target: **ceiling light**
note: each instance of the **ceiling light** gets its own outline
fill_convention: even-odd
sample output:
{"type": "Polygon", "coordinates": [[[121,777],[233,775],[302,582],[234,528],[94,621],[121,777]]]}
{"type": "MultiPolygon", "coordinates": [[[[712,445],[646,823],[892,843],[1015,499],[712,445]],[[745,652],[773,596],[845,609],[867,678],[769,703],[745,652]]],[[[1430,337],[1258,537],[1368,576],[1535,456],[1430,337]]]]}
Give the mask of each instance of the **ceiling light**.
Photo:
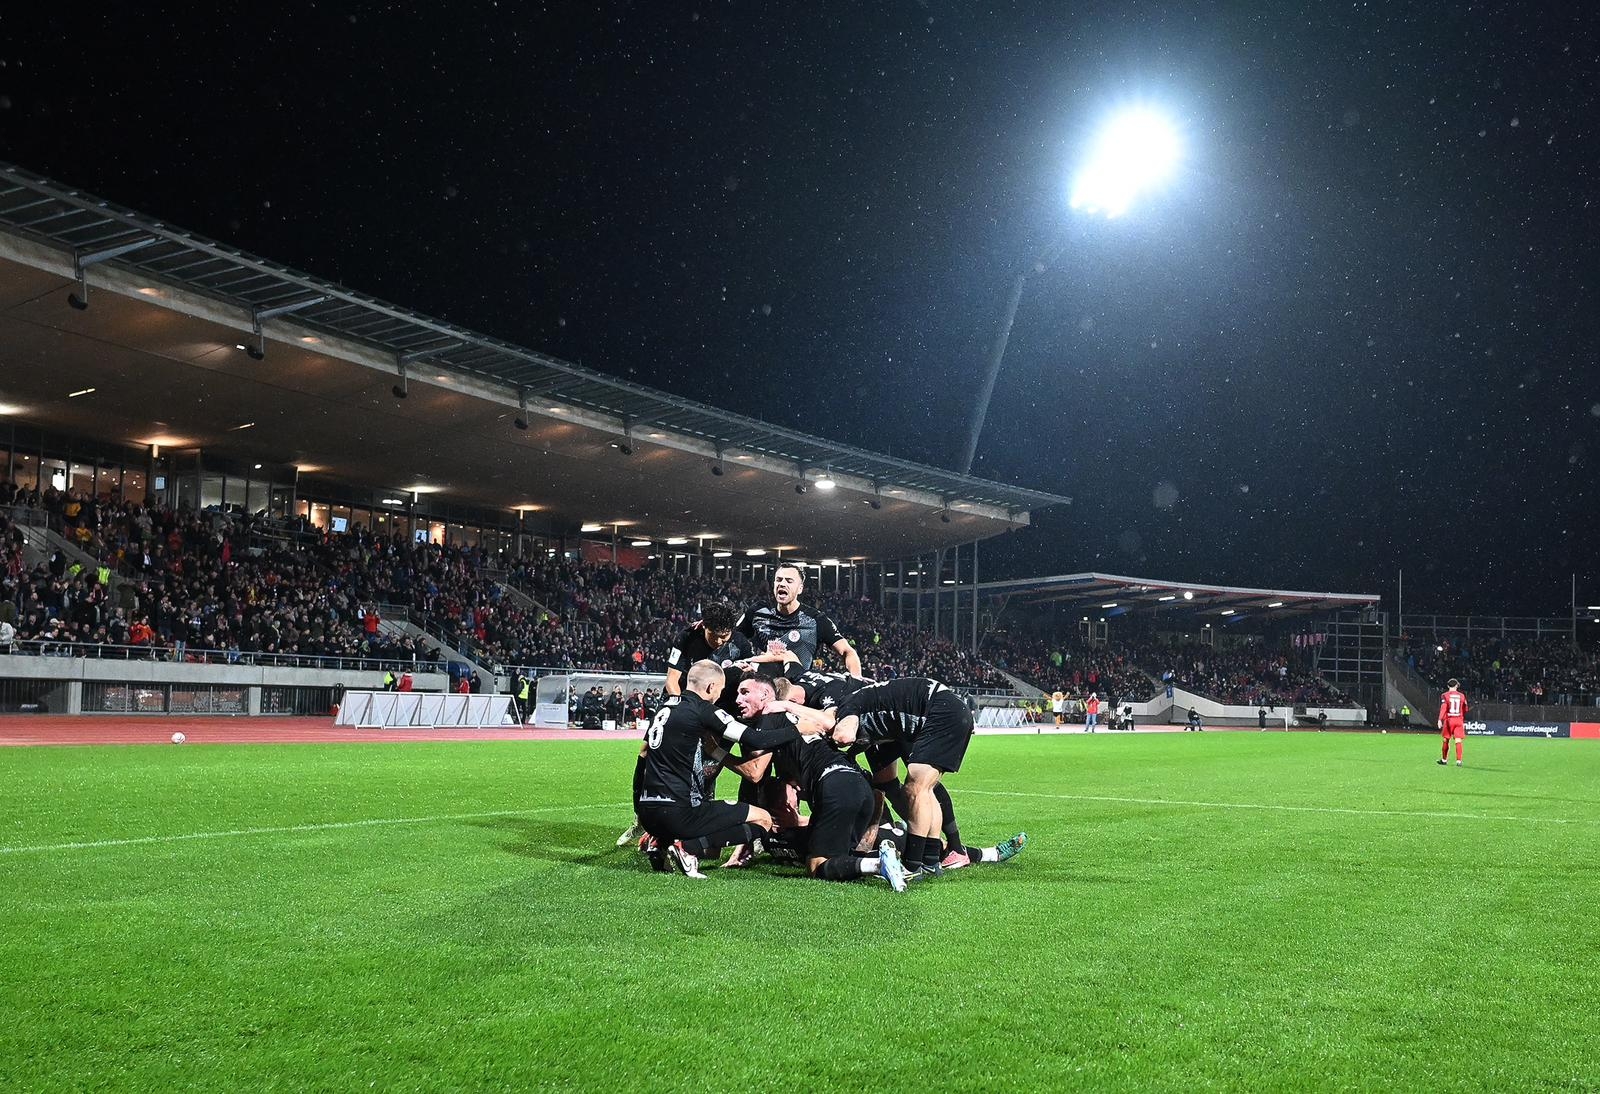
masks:
{"type": "Polygon", "coordinates": [[[670,537],[665,540],[666,544],[675,546],[687,544],[689,542],[688,538],[679,536],[680,537],[670,537]]]}
{"type": "Polygon", "coordinates": [[[1277,602],[1272,602],[1265,605],[1269,608],[1280,608],[1284,606],[1284,602],[1279,601],[1277,602]]]}
{"type": "Polygon", "coordinates": [[[261,469],[263,465],[260,463],[256,463],[252,466],[257,470],[261,469]]]}
{"type": "Polygon", "coordinates": [[[95,392],[97,389],[94,387],[90,387],[78,390],[68,394],[68,398],[74,398],[95,392]]]}
{"type": "Polygon", "coordinates": [[[246,351],[247,347],[243,344],[239,343],[235,343],[235,349],[238,351],[246,351]]]}
{"type": "Polygon", "coordinates": [[[1158,598],[1158,602],[1168,602],[1177,599],[1176,594],[1163,596],[1158,598]]]}
{"type": "Polygon", "coordinates": [[[389,505],[399,505],[403,504],[403,499],[391,497],[382,498],[380,504],[389,505]]]}
{"type": "Polygon", "coordinates": [[[827,566],[836,566],[840,565],[840,560],[836,558],[826,558],[821,560],[820,565],[827,566]]]}
{"type": "Polygon", "coordinates": [[[656,432],[651,432],[646,435],[651,439],[664,439],[666,435],[664,433],[656,432]]]}
{"type": "Polygon", "coordinates": [[[750,460],[752,457],[748,454],[741,453],[736,455],[735,458],[739,460],[750,460]]]}
{"type": "Polygon", "coordinates": [[[153,287],[141,287],[136,290],[139,294],[147,296],[160,296],[162,292],[158,289],[153,287]]]}
{"type": "Polygon", "coordinates": [[[728,558],[732,556],[732,552],[727,550],[713,552],[713,558],[728,558]]]}
{"type": "Polygon", "coordinates": [[[1117,602],[1110,602],[1099,605],[1103,609],[1109,609],[1114,608],[1118,606],[1117,602]]]}
{"type": "Polygon", "coordinates": [[[596,523],[586,523],[581,525],[580,532],[597,532],[603,530],[603,525],[596,523]]]}
{"type": "Polygon", "coordinates": [[[1223,616],[1231,616],[1236,614],[1234,609],[1223,609],[1219,614],[1223,616]]]}
{"type": "Polygon", "coordinates": [[[759,557],[766,554],[766,550],[762,548],[751,548],[746,551],[746,555],[749,557],[759,557]]]}
{"type": "Polygon", "coordinates": [[[301,336],[300,340],[302,343],[311,345],[320,344],[322,340],[319,337],[311,335],[301,336]]]}
{"type": "Polygon", "coordinates": [[[549,412],[559,414],[565,412],[565,408],[557,406],[548,407],[549,412]]]}
{"type": "Polygon", "coordinates": [[[825,471],[815,482],[816,487],[821,490],[831,490],[836,487],[836,483],[829,471],[825,471]]]}
{"type": "Polygon", "coordinates": [[[955,579],[944,579],[942,583],[945,585],[952,585],[956,584],[955,579]]]}
{"type": "Polygon", "coordinates": [[[257,423],[253,422],[247,422],[231,428],[235,431],[240,431],[254,427],[257,423]]]}
{"type": "Polygon", "coordinates": [[[1194,596],[1194,592],[1185,590],[1182,595],[1184,600],[1191,601],[1194,596]]]}
{"type": "Polygon", "coordinates": [[[630,541],[630,545],[634,547],[647,547],[651,545],[653,541],[646,539],[636,539],[630,541]]]}

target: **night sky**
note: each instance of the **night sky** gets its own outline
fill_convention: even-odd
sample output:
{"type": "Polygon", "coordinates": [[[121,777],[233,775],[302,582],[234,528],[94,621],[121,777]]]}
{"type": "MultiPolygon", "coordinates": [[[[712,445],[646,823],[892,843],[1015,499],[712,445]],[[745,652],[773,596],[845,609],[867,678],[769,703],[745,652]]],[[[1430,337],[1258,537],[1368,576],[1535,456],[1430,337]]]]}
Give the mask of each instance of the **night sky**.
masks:
{"type": "Polygon", "coordinates": [[[886,3],[502,5],[249,5],[212,23],[145,5],[0,15],[0,158],[312,273],[583,364],[830,438],[946,467],[955,466],[1012,276],[1055,242],[1062,258],[1029,280],[973,473],[1076,499],[984,549],[987,576],[1099,570],[1173,579],[1390,594],[1403,567],[1408,609],[1564,613],[1574,570],[1581,603],[1600,602],[1600,319],[1599,15],[1593,9],[1438,4],[886,3]],[[1187,158],[1171,185],[1114,222],[1068,210],[1068,181],[1097,125],[1119,105],[1157,104],[1181,127],[1187,158]]]}

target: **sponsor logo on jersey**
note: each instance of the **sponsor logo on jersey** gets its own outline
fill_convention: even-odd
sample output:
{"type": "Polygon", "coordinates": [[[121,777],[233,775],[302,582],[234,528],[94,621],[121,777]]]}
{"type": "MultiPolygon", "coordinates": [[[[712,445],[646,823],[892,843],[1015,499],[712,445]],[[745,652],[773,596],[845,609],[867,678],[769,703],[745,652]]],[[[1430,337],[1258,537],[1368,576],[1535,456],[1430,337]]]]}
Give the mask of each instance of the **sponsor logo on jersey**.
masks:
{"type": "Polygon", "coordinates": [[[801,635],[798,630],[791,630],[787,637],[789,642],[794,643],[800,641],[801,635]]]}

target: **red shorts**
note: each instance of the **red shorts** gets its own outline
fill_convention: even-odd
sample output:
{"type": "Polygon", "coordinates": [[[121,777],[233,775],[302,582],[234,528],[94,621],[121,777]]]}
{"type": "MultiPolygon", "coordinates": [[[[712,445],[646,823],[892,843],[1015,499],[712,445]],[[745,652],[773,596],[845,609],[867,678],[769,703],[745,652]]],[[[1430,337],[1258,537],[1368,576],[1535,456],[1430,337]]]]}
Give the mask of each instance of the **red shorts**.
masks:
{"type": "Polygon", "coordinates": [[[1465,738],[1465,727],[1464,720],[1458,719],[1445,719],[1441,729],[1441,736],[1447,738],[1453,737],[1458,738],[1465,738]]]}

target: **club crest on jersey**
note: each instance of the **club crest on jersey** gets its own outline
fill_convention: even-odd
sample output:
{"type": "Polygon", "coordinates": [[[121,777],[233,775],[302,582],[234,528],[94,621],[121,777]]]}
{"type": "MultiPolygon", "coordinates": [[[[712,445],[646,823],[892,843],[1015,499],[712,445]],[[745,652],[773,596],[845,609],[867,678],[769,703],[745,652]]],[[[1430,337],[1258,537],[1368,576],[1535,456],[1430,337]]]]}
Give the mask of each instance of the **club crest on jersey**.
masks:
{"type": "Polygon", "coordinates": [[[798,630],[791,630],[788,635],[788,641],[792,643],[798,642],[802,636],[798,630]]]}

